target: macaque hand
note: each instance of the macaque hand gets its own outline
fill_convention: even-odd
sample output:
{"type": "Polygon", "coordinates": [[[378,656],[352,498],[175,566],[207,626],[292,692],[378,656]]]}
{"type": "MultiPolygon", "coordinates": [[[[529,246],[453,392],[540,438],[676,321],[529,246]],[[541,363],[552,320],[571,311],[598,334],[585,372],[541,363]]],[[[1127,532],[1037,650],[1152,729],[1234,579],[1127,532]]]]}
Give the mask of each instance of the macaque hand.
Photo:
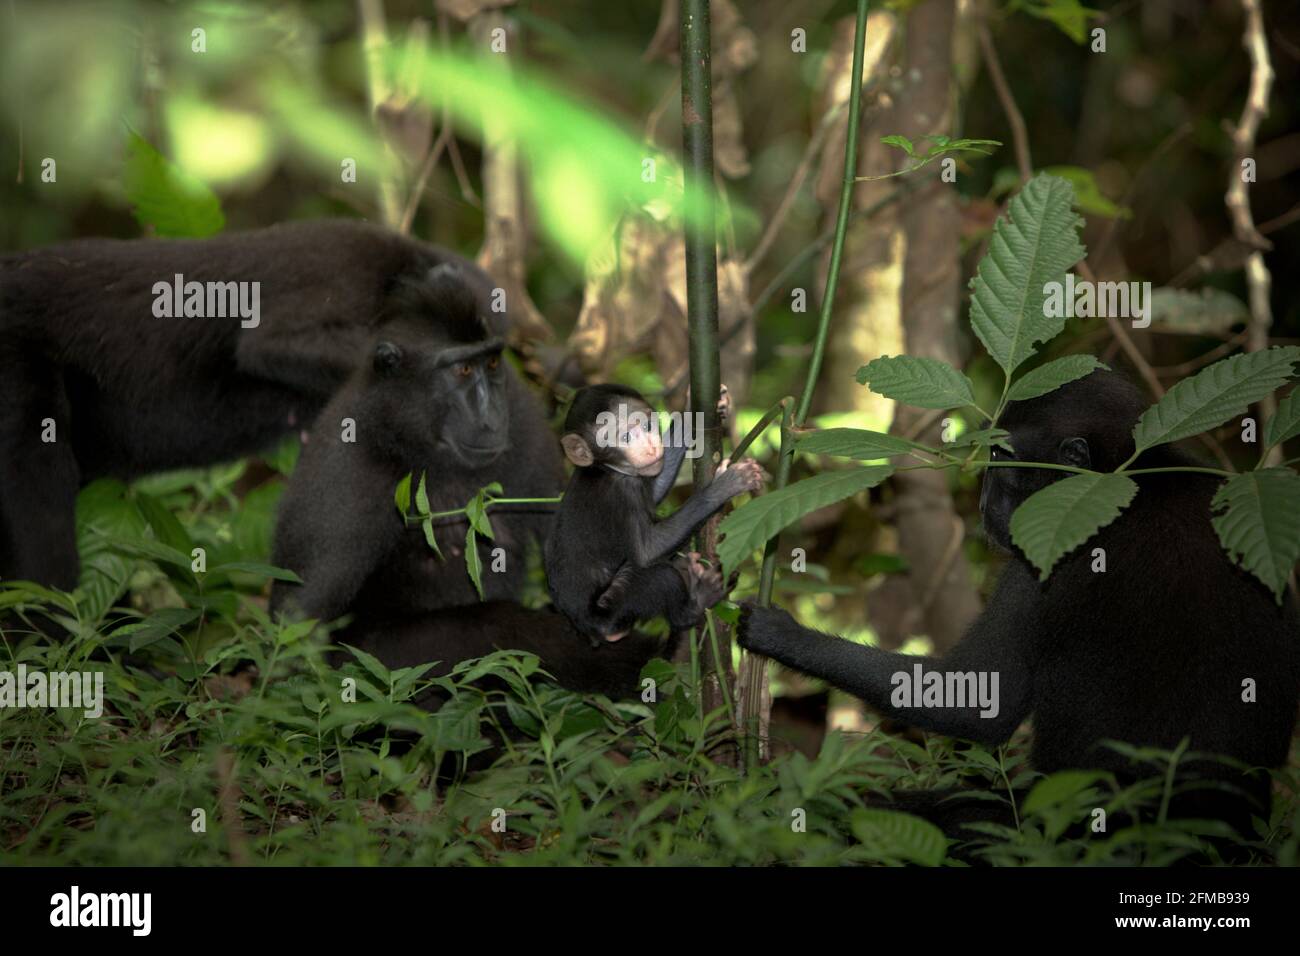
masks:
{"type": "Polygon", "coordinates": [[[723,460],[715,474],[714,483],[723,482],[729,498],[745,492],[756,492],[763,488],[768,476],[756,460],[748,458],[734,464],[729,458],[723,460]]]}

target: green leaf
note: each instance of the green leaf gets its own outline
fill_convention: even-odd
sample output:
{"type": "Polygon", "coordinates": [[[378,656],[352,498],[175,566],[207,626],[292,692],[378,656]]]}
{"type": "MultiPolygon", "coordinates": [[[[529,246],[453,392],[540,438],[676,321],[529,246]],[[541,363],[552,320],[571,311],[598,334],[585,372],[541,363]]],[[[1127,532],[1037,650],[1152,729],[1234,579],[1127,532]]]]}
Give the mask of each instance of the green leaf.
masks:
{"type": "Polygon", "coordinates": [[[1300,347],[1290,346],[1235,355],[1209,366],[1197,374],[1178,383],[1155,405],[1142,414],[1133,432],[1138,451],[1201,433],[1245,412],[1250,404],[1265,397],[1292,378],[1294,363],[1300,359],[1300,347]]]}
{"type": "Polygon", "coordinates": [[[938,827],[922,818],[898,811],[875,808],[860,808],[853,811],[850,818],[853,834],[865,847],[890,859],[905,861],[927,866],[939,866],[946,856],[947,839],[938,827]]]}
{"type": "Polygon", "coordinates": [[[431,509],[426,486],[426,473],[422,472],[418,485],[415,498],[417,510],[420,515],[427,515],[431,513],[431,509]]]}
{"type": "Polygon", "coordinates": [[[913,144],[909,138],[898,134],[881,137],[881,143],[903,149],[909,157],[915,157],[915,152],[913,144]]]}
{"type": "Polygon", "coordinates": [[[864,460],[874,460],[908,453],[923,446],[899,437],[873,431],[850,428],[830,428],[811,432],[797,440],[796,451],[815,454],[820,454],[864,460]]]}
{"type": "Polygon", "coordinates": [[[1235,475],[1222,484],[1211,503],[1214,510],[1227,509],[1211,518],[1221,543],[1233,561],[1263,582],[1273,593],[1280,605],[1291,572],[1300,558],[1300,476],[1288,468],[1272,468],[1235,475]]]}
{"type": "Polygon", "coordinates": [[[1128,207],[1117,204],[1109,199],[1102,193],[1093,173],[1086,168],[1075,166],[1055,166],[1045,168],[1043,172],[1065,179],[1074,189],[1074,208],[1084,213],[1107,218],[1117,218],[1128,219],[1132,217],[1132,211],[1128,207]]]}
{"type": "Polygon", "coordinates": [[[480,534],[491,540],[495,540],[494,532],[488,516],[486,500],[488,495],[501,494],[502,488],[499,482],[494,482],[489,485],[480,489],[466,507],[466,515],[472,527],[480,534]]]}
{"type": "Polygon", "coordinates": [[[1171,332],[1199,335],[1224,334],[1234,326],[1249,320],[1249,312],[1245,304],[1228,292],[1211,287],[1195,290],[1162,287],[1153,289],[1150,298],[1151,321],[1171,332]]]}
{"type": "Polygon", "coordinates": [[[718,555],[724,570],[724,578],[737,568],[745,558],[788,525],[804,515],[879,484],[893,473],[892,465],[861,467],[823,473],[753,499],[731,513],[720,523],[718,555]]]}
{"type": "Polygon", "coordinates": [[[1007,396],[1008,401],[1021,401],[1034,398],[1051,392],[1063,385],[1083,377],[1095,370],[1108,368],[1092,355],[1071,355],[1044,364],[1020,377],[1013,382],[1007,396]]]}
{"type": "Polygon", "coordinates": [[[1040,572],[1040,580],[1046,580],[1057,561],[1090,538],[1095,532],[1112,522],[1131,501],[1139,488],[1134,480],[1122,474],[1079,474],[1053,483],[1032,495],[1019,506],[1011,519],[1012,540],[1040,572]]]}
{"type": "Polygon", "coordinates": [[[406,518],[409,513],[411,500],[411,489],[412,475],[409,471],[398,484],[396,488],[394,498],[397,509],[404,519],[406,518]]]}
{"type": "Polygon", "coordinates": [[[426,542],[432,551],[436,554],[439,559],[444,558],[437,542],[432,520],[431,518],[425,518],[421,523],[426,542]]]}
{"type": "Polygon", "coordinates": [[[1099,11],[1085,7],[1077,0],[1014,0],[1009,9],[1019,9],[1035,17],[1051,22],[1077,44],[1082,44],[1086,37],[1087,19],[1101,16],[1099,11]]]}
{"type": "Polygon", "coordinates": [[[149,616],[146,620],[129,624],[114,630],[108,637],[113,638],[129,636],[129,652],[134,653],[176,632],[200,617],[200,610],[192,608],[162,608],[149,616]]]}
{"type": "Polygon", "coordinates": [[[1101,771],[1079,770],[1067,770],[1054,773],[1036,782],[1030,791],[1021,808],[1022,814],[1029,815],[1060,805],[1071,798],[1104,779],[1106,775],[1101,771]]]}
{"type": "Polygon", "coordinates": [[[1073,190],[1067,181],[1041,173],[1028,182],[1010,202],[1007,215],[996,222],[988,249],[972,282],[971,326],[989,353],[1008,375],[1036,352],[1036,343],[1052,339],[1064,328],[1065,316],[1044,316],[1047,282],[1064,282],[1066,271],[1086,254],[1078,236],[1083,220],[1072,210],[1073,190]]]}
{"type": "Polygon", "coordinates": [[[1265,447],[1273,447],[1300,435],[1300,387],[1279,402],[1276,412],[1268,422],[1265,432],[1265,447]]]}
{"type": "Polygon", "coordinates": [[[202,182],[184,172],[164,157],[151,145],[135,132],[130,132],[128,140],[128,153],[124,171],[124,188],[136,219],[143,226],[151,226],[159,237],[203,237],[218,233],[226,222],[216,195],[202,182]]]}
{"type": "Polygon", "coordinates": [[[916,407],[942,409],[970,406],[975,403],[972,383],[963,373],[944,362],[930,358],[901,355],[880,357],[860,368],[856,376],[858,382],[865,385],[878,394],[916,407]]]}
{"type": "MultiPolygon", "coordinates": [[[[209,569],[209,573],[227,572],[236,571],[270,578],[291,583],[299,584],[303,583],[299,576],[290,570],[280,568],[267,564],[256,562],[241,561],[225,563],[209,569]]],[[[188,567],[189,558],[185,558],[188,567]]]]}
{"type": "Polygon", "coordinates": [[[1014,448],[1009,441],[1010,433],[1002,428],[991,428],[972,431],[965,433],[950,443],[946,443],[943,447],[944,451],[950,452],[974,446],[985,447],[998,446],[1014,454],[1014,448]]]}
{"type": "Polygon", "coordinates": [[[477,532],[471,524],[467,532],[465,544],[465,553],[467,570],[481,601],[485,598],[481,578],[482,572],[481,559],[477,549],[477,532]]]}
{"type": "Polygon", "coordinates": [[[338,642],[350,652],[366,671],[374,677],[385,687],[391,686],[391,672],[385,665],[372,655],[352,645],[342,642],[338,642]]]}

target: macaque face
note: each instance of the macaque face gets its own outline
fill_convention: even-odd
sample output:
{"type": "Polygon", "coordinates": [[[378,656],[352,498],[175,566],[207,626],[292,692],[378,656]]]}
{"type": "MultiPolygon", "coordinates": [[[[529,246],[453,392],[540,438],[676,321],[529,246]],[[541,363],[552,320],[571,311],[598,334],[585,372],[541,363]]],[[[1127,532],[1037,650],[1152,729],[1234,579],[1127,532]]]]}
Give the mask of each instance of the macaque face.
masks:
{"type": "Polygon", "coordinates": [[[663,442],[653,410],[643,403],[627,401],[618,403],[602,416],[596,432],[597,445],[613,458],[621,458],[626,470],[639,476],[652,477],[662,472],[664,451],[663,442]]]}

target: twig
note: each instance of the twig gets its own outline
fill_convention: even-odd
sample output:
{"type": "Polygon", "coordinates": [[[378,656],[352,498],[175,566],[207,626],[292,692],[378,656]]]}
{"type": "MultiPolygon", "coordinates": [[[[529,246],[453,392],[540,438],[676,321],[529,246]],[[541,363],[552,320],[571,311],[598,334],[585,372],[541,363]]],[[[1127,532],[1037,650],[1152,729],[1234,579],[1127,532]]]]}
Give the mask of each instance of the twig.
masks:
{"type": "Polygon", "coordinates": [[[997,95],[1010,125],[1017,162],[1022,184],[1032,178],[1032,165],[1025,122],[1006,81],[985,19],[979,19],[977,29],[981,50],[997,95]]]}
{"type": "MultiPolygon", "coordinates": [[[[1240,0],[1245,19],[1243,42],[1251,62],[1250,86],[1241,117],[1233,132],[1233,158],[1225,200],[1232,221],[1235,238],[1257,247],[1246,259],[1245,270],[1251,316],[1246,349],[1250,353],[1268,348],[1272,317],[1270,302],[1271,277],[1259,246],[1267,247],[1267,242],[1255,227],[1249,201],[1248,185],[1243,174],[1243,163],[1254,152],[1257,134],[1262,118],[1268,114],[1268,102],[1274,78],[1264,31],[1260,0],[1240,0]]],[[[1276,400],[1270,395],[1259,404],[1265,415],[1271,415],[1276,409],[1276,400]]],[[[1280,457],[1275,448],[1270,454],[1270,464],[1280,457]]]]}

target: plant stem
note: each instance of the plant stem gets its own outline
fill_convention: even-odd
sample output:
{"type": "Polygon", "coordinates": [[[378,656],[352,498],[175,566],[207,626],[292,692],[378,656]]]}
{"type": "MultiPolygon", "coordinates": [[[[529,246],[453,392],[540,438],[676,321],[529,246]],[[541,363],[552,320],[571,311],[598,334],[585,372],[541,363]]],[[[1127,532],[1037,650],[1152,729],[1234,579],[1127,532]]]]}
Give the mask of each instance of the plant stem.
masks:
{"type": "MultiPolygon", "coordinates": [[[[775,485],[777,491],[787,486],[793,453],[793,425],[802,426],[807,419],[823,360],[842,259],[854,188],[857,165],[857,146],[861,99],[861,79],[865,45],[868,0],[858,0],[849,99],[849,109],[841,190],[829,266],[812,356],[797,409],[792,416],[789,405],[784,405],[780,456],[775,485]]],[[[750,724],[746,738],[746,767],[752,771],[758,764],[761,753],[760,729],[764,720],[760,714],[763,686],[767,678],[766,660],[751,667],[748,684],[744,690],[746,720],[750,724]]],[[[775,577],[775,564],[780,536],[774,536],[766,545],[760,575],[759,604],[767,607],[770,603],[775,577]]]]}
{"type": "MultiPolygon", "coordinates": [[[[685,246],[691,409],[702,416],[701,454],[692,461],[694,489],[704,489],[712,480],[714,471],[721,458],[721,429],[717,409],[720,396],[720,360],[718,338],[718,308],[711,82],[710,0],[681,0],[679,17],[682,135],[684,160],[685,246]]],[[[719,674],[730,669],[730,639],[723,641],[725,658],[714,655],[714,669],[699,668],[697,655],[702,632],[697,628],[690,633],[693,669],[699,678],[701,716],[713,708],[713,699],[720,700],[722,692],[705,694],[706,672],[725,667],[719,674]]],[[[716,557],[709,546],[707,528],[696,536],[695,548],[710,558],[716,557]]]]}
{"type": "Polygon", "coordinates": [[[781,416],[784,408],[794,400],[787,397],[772,407],[735,447],[730,456],[733,462],[738,461],[749,448],[775,419],[781,416]]]}

